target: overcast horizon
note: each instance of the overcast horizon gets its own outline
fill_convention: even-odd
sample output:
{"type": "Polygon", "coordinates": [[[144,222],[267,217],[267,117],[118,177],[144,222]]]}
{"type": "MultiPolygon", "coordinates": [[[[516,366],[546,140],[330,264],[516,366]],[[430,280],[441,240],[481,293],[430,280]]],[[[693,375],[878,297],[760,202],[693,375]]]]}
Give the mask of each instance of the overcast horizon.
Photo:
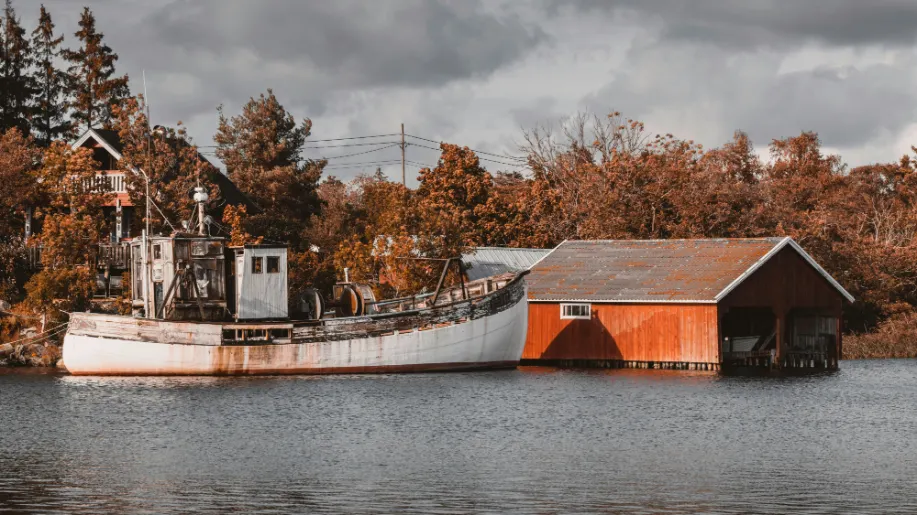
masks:
{"type": "MultiPolygon", "coordinates": [[[[552,123],[586,109],[600,114],[615,110],[645,123],[649,133],[670,133],[714,148],[728,141],[736,129],[747,132],[763,156],[771,139],[793,136],[808,129],[819,133],[827,152],[839,154],[849,166],[895,161],[917,143],[913,96],[917,2],[887,0],[868,3],[843,0],[799,3],[761,0],[739,4],[720,0],[680,1],[599,0],[514,2],[394,0],[377,3],[219,0],[46,0],[45,4],[67,46],[75,46],[74,30],[83,4],[91,7],[107,43],[119,54],[117,73],[130,75],[132,93],[143,93],[142,72],[146,73],[153,123],[171,125],[183,120],[198,146],[212,145],[220,103],[233,116],[247,99],[272,88],[282,104],[298,118],[309,117],[313,122],[312,140],[396,133],[404,122],[407,133],[501,154],[516,154],[523,128],[552,123]]],[[[328,173],[347,179],[376,167],[350,168],[351,163],[400,160],[400,149],[393,147],[359,156],[331,160],[328,173]]],[[[435,165],[438,152],[411,145],[408,154],[410,179],[421,165],[435,165]]],[[[14,7],[30,33],[37,20],[39,1],[14,0],[14,7]]],[[[352,154],[372,146],[312,149],[308,157],[352,154]]],[[[400,163],[382,165],[391,178],[400,178],[400,163]]],[[[492,162],[483,163],[492,171],[508,168],[492,162]]]]}

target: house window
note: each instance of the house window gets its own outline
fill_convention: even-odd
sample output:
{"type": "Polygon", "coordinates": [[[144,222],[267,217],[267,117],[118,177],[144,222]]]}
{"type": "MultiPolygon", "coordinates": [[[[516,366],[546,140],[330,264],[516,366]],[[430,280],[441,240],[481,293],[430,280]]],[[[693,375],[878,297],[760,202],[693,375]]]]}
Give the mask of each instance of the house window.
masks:
{"type": "Polygon", "coordinates": [[[267,273],[279,273],[279,257],[273,256],[269,256],[271,257],[267,257],[267,273]]]}
{"type": "Polygon", "coordinates": [[[161,245],[157,244],[153,246],[153,258],[156,259],[161,259],[162,257],[162,252],[161,245]]]}
{"type": "Polygon", "coordinates": [[[252,257],[252,274],[259,274],[263,273],[263,257],[252,257]]]}
{"type": "Polygon", "coordinates": [[[563,319],[591,319],[591,304],[560,304],[560,311],[561,309],[560,318],[563,319]]]}

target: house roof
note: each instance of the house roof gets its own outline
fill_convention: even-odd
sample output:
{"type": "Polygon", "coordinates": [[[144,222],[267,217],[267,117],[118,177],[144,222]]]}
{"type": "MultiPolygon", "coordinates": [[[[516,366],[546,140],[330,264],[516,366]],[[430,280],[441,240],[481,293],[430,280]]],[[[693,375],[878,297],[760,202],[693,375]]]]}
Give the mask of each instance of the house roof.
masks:
{"type": "Polygon", "coordinates": [[[627,240],[565,241],[535,266],[527,279],[529,287],[529,300],[535,302],[581,301],[616,303],[717,303],[787,245],[792,248],[849,301],[853,303],[854,298],[826,272],[791,238],[781,238],[666,240],[627,240]]]}
{"type": "MultiPolygon", "coordinates": [[[[245,205],[249,213],[256,213],[261,211],[259,207],[241,191],[238,187],[228,176],[224,174],[198,151],[197,156],[199,160],[209,166],[212,171],[210,178],[215,185],[219,188],[221,196],[225,203],[238,206],[245,205]]],[[[115,158],[120,161],[123,157],[123,144],[117,131],[113,130],[90,128],[71,146],[75,149],[81,147],[90,139],[95,141],[109,152],[115,158]]],[[[181,141],[187,146],[187,142],[181,141]]]]}
{"type": "Polygon", "coordinates": [[[75,149],[83,146],[88,140],[93,139],[100,145],[111,153],[118,160],[122,159],[123,146],[118,132],[113,130],[98,129],[90,128],[79,138],[73,143],[72,148],[75,149]]]}
{"type": "Polygon", "coordinates": [[[462,260],[466,268],[466,273],[470,281],[505,273],[527,270],[549,253],[551,249],[510,248],[495,247],[478,247],[462,256],[462,260]]]}

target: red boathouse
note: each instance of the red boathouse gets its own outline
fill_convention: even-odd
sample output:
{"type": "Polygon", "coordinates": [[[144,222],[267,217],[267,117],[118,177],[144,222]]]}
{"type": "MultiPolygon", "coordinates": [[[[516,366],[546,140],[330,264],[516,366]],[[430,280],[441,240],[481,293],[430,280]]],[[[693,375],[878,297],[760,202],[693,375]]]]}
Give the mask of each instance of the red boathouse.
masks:
{"type": "Polygon", "coordinates": [[[728,365],[786,368],[836,368],[842,353],[842,310],[844,301],[853,302],[854,298],[826,272],[792,238],[751,239],[566,241],[533,266],[529,277],[529,329],[522,364],[539,365],[693,369],[715,369],[728,365]]]}

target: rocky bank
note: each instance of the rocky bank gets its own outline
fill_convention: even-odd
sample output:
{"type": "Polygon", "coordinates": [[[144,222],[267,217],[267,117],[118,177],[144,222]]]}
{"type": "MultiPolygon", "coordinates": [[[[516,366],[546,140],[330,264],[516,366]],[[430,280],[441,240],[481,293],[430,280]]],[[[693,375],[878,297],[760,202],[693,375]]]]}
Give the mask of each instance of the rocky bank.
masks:
{"type": "Polygon", "coordinates": [[[61,358],[61,347],[52,342],[40,342],[36,343],[10,344],[12,343],[0,344],[0,366],[20,366],[53,367],[57,365],[61,358]]]}

